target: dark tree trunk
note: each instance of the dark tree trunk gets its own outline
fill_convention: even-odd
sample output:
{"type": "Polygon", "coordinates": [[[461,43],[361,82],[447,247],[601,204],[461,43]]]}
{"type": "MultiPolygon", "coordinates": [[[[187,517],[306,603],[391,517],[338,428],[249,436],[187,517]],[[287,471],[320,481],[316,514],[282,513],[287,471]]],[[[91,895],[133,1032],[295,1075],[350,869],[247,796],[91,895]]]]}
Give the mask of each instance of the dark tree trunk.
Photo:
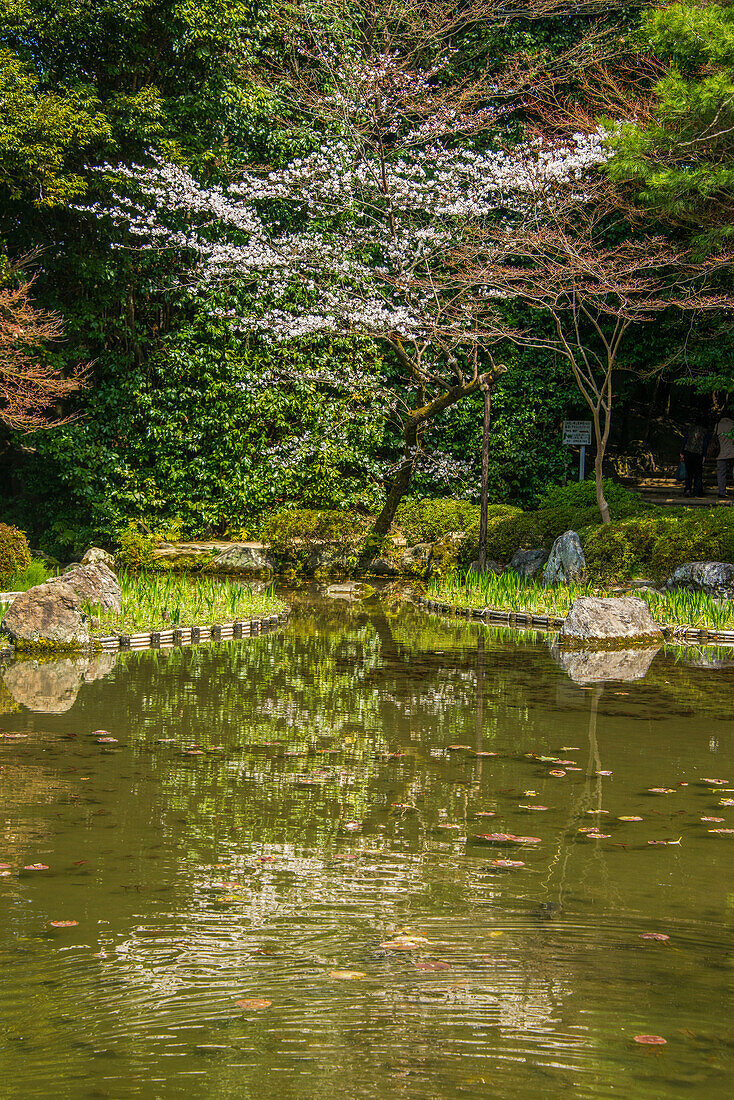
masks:
{"type": "Polygon", "coordinates": [[[417,451],[417,435],[419,424],[417,420],[411,418],[405,423],[404,438],[404,453],[403,458],[391,484],[386,501],[373,527],[372,535],[381,538],[389,533],[397,509],[403,497],[409,489],[415,464],[417,451]]]}

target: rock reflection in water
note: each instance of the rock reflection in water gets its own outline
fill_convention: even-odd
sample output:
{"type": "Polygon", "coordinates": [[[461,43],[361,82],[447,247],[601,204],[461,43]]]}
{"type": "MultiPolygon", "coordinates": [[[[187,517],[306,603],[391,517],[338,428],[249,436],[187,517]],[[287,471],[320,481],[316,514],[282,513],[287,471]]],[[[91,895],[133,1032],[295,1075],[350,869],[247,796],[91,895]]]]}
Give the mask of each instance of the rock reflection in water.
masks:
{"type": "Polygon", "coordinates": [[[5,687],[15,702],[33,711],[56,714],[64,713],[73,706],[82,683],[102,679],[111,672],[118,658],[117,653],[100,653],[87,656],[71,656],[49,659],[20,658],[5,666],[2,671],[2,679],[5,687]]]}
{"type": "Polygon", "coordinates": [[[632,681],[644,678],[647,674],[654,658],[660,650],[660,646],[650,646],[611,650],[599,649],[568,649],[561,647],[554,638],[548,645],[553,658],[575,683],[584,684],[615,680],[622,681],[632,681]]]}

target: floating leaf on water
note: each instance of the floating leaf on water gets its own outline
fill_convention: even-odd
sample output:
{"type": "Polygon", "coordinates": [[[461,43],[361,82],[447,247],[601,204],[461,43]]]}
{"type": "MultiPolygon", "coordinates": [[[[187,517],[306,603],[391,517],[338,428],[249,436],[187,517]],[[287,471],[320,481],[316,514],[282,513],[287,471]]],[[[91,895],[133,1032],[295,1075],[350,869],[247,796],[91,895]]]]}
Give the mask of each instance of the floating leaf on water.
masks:
{"type": "Polygon", "coordinates": [[[43,871],[49,869],[48,865],[38,863],[24,866],[23,870],[30,871],[43,871]]]}
{"type": "Polygon", "coordinates": [[[271,855],[265,855],[258,857],[257,862],[264,863],[268,863],[276,861],[278,857],[271,855]]]}
{"type": "Polygon", "coordinates": [[[641,816],[635,815],[626,815],[624,816],[619,816],[618,819],[619,821],[628,822],[636,822],[644,820],[641,816]]]}
{"type": "Polygon", "coordinates": [[[586,834],[588,839],[609,839],[612,834],[602,834],[596,831],[591,831],[586,834]]]}
{"type": "Polygon", "coordinates": [[[118,743],[118,739],[110,736],[105,736],[101,737],[97,737],[96,742],[100,744],[107,744],[118,743]]]}
{"type": "Polygon", "coordinates": [[[453,744],[446,747],[451,751],[466,751],[470,752],[474,750],[472,750],[471,746],[462,744],[453,744]]]}
{"type": "Polygon", "coordinates": [[[366,977],[365,972],[346,970],[332,970],[328,972],[330,978],[340,980],[354,980],[366,977]]]}
{"type": "Polygon", "coordinates": [[[662,794],[669,794],[676,793],[675,789],[667,788],[649,788],[647,793],[662,794]]]}
{"type": "Polygon", "coordinates": [[[363,823],[354,821],[343,823],[342,828],[346,831],[357,831],[361,829],[363,823]]]}
{"type": "Polygon", "coordinates": [[[566,775],[566,771],[562,769],[551,769],[548,774],[555,777],[562,777],[566,775]]]}
{"type": "Polygon", "coordinates": [[[440,823],[435,826],[435,830],[461,830],[465,827],[460,824],[448,823],[440,823]]]}
{"type": "Polygon", "coordinates": [[[184,750],[184,755],[191,756],[202,756],[206,754],[202,750],[193,748],[192,749],[184,750]]]}
{"type": "Polygon", "coordinates": [[[604,809],[589,809],[584,812],[588,815],[608,815],[610,812],[604,809]]]}
{"type": "Polygon", "coordinates": [[[703,822],[717,823],[724,822],[725,818],[714,816],[703,816],[699,819],[703,822]]]}
{"type": "Polygon", "coordinates": [[[414,964],[416,969],[427,971],[433,971],[446,970],[451,968],[449,964],[440,960],[432,959],[423,959],[421,960],[415,960],[414,964]]]}
{"type": "Polygon", "coordinates": [[[235,1006],[244,1010],[257,1010],[269,1007],[272,1003],[272,1001],[267,999],[240,999],[235,1002],[235,1006]]]}
{"type": "Polygon", "coordinates": [[[431,943],[426,937],[416,933],[406,933],[404,934],[398,934],[391,940],[380,943],[380,947],[384,949],[395,950],[415,950],[431,943]]]}
{"type": "Polygon", "coordinates": [[[546,806],[535,804],[520,804],[519,808],[527,810],[544,811],[548,810],[548,807],[546,806]]]}
{"type": "Polygon", "coordinates": [[[610,776],[614,773],[610,770],[597,770],[595,773],[596,776],[610,776]]]}
{"type": "Polygon", "coordinates": [[[655,846],[675,846],[681,844],[682,838],[680,837],[676,839],[648,840],[648,845],[655,846]]]}
{"type": "Polygon", "coordinates": [[[533,790],[527,790],[523,792],[523,796],[526,797],[537,797],[537,792],[533,790]]]}
{"type": "Polygon", "coordinates": [[[663,933],[653,932],[644,932],[639,934],[641,939],[648,941],[665,942],[669,941],[670,937],[669,935],[663,933]]]}
{"type": "Polygon", "coordinates": [[[236,889],[243,889],[242,884],[235,882],[223,882],[219,883],[214,883],[212,887],[219,889],[225,889],[229,890],[236,889]]]}
{"type": "Polygon", "coordinates": [[[728,779],[703,778],[699,781],[702,783],[711,786],[725,786],[729,783],[728,779]]]}
{"type": "Polygon", "coordinates": [[[49,922],[49,927],[56,929],[68,928],[77,926],[79,922],[75,920],[67,920],[65,921],[53,921],[49,922]]]}
{"type": "Polygon", "coordinates": [[[730,835],[734,834],[734,829],[730,828],[719,828],[717,829],[709,829],[708,832],[714,834],[725,835],[730,835]]]}
{"type": "Polygon", "coordinates": [[[13,865],[6,863],[0,863],[0,869],[4,870],[11,869],[13,865]]]}
{"type": "Polygon", "coordinates": [[[496,816],[496,812],[492,811],[476,811],[474,815],[476,817],[492,817],[496,816]]]}
{"type": "Polygon", "coordinates": [[[665,1045],[668,1041],[661,1036],[653,1035],[639,1035],[634,1037],[634,1042],[644,1045],[665,1045]]]}
{"type": "Polygon", "coordinates": [[[503,869],[518,869],[524,867],[525,865],[524,861],[501,859],[498,859],[491,861],[490,866],[494,868],[503,869]]]}
{"type": "Polygon", "coordinates": [[[92,736],[98,737],[111,736],[110,731],[101,729],[93,731],[92,736]]]}
{"type": "Polygon", "coordinates": [[[562,746],[560,752],[576,752],[580,751],[580,748],[575,746],[562,746]]]}
{"type": "Polygon", "coordinates": [[[719,799],[718,805],[728,807],[734,806],[734,799],[729,798],[719,799]]]}
{"type": "Polygon", "coordinates": [[[481,750],[477,750],[474,754],[478,757],[495,757],[499,755],[497,752],[481,750]]]}

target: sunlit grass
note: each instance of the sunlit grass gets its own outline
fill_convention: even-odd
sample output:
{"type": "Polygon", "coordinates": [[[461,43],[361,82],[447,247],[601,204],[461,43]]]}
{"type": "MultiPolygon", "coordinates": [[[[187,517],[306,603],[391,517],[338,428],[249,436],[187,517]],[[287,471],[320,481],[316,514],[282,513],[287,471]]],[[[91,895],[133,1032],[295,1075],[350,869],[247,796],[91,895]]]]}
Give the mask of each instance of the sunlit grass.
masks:
{"type": "MultiPolygon", "coordinates": [[[[427,591],[428,597],[461,609],[488,608],[501,611],[524,612],[561,617],[565,616],[576,598],[582,596],[612,596],[612,592],[597,585],[558,585],[546,587],[536,580],[523,578],[512,572],[478,574],[470,570],[430,580],[427,591]]],[[[686,626],[722,630],[734,630],[734,601],[717,599],[703,594],[680,589],[660,594],[654,592],[632,590],[629,594],[638,596],[647,602],[655,619],[663,625],[674,627],[686,626]]]]}
{"type": "Polygon", "coordinates": [[[192,626],[209,626],[271,615],[285,611],[286,605],[273,594],[272,587],[258,592],[247,584],[218,579],[143,572],[129,573],[121,570],[118,576],[122,592],[122,610],[119,614],[89,604],[86,610],[99,621],[92,632],[96,635],[123,634],[192,626]]]}
{"type": "Polygon", "coordinates": [[[43,583],[53,574],[43,561],[34,559],[25,569],[3,577],[2,583],[0,583],[0,591],[7,592],[23,592],[35,586],[43,583]]]}

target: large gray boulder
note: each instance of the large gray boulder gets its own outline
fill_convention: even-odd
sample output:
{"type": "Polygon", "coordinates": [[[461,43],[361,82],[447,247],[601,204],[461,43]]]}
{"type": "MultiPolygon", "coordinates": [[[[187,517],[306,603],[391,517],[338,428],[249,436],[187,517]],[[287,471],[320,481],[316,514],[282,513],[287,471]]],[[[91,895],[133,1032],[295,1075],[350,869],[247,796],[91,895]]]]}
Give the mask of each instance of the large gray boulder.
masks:
{"type": "Polygon", "coordinates": [[[122,594],[117,577],[107,565],[100,561],[93,564],[82,565],[48,582],[52,585],[63,585],[76,593],[79,603],[87,603],[100,606],[109,611],[120,612],[122,604],[122,594]]]}
{"type": "Polygon", "coordinates": [[[560,638],[578,641],[607,642],[621,639],[646,642],[655,641],[659,643],[663,641],[662,629],[654,619],[646,602],[638,597],[627,596],[623,597],[578,597],[573,603],[560,631],[560,638]]]}
{"type": "Polygon", "coordinates": [[[586,562],[579,536],[576,532],[569,530],[555,540],[543,574],[543,584],[550,585],[559,583],[570,584],[580,584],[586,581],[587,573],[586,562]]]}
{"type": "Polygon", "coordinates": [[[80,648],[89,644],[90,639],[88,619],[81,606],[81,601],[76,590],[69,585],[65,577],[32,588],[14,599],[0,626],[0,631],[21,646],[33,646],[44,645],[73,648],[80,648]]]}
{"type": "Polygon", "coordinates": [[[545,549],[534,549],[532,550],[519,550],[514,553],[508,564],[508,568],[520,576],[527,578],[532,578],[541,570],[548,560],[549,554],[545,549]]]}
{"type": "Polygon", "coordinates": [[[683,588],[690,591],[703,593],[707,595],[729,599],[734,598],[734,565],[722,562],[708,562],[703,561],[686,563],[678,567],[669,578],[666,584],[667,589],[683,588]]]}
{"type": "Polygon", "coordinates": [[[268,547],[258,543],[244,543],[233,545],[221,551],[205,566],[205,571],[228,575],[245,574],[259,574],[272,571],[275,565],[275,560],[268,547]]]}
{"type": "Polygon", "coordinates": [[[86,565],[102,563],[112,570],[114,568],[115,562],[113,555],[103,549],[96,547],[90,547],[85,553],[80,564],[86,565]]]}

